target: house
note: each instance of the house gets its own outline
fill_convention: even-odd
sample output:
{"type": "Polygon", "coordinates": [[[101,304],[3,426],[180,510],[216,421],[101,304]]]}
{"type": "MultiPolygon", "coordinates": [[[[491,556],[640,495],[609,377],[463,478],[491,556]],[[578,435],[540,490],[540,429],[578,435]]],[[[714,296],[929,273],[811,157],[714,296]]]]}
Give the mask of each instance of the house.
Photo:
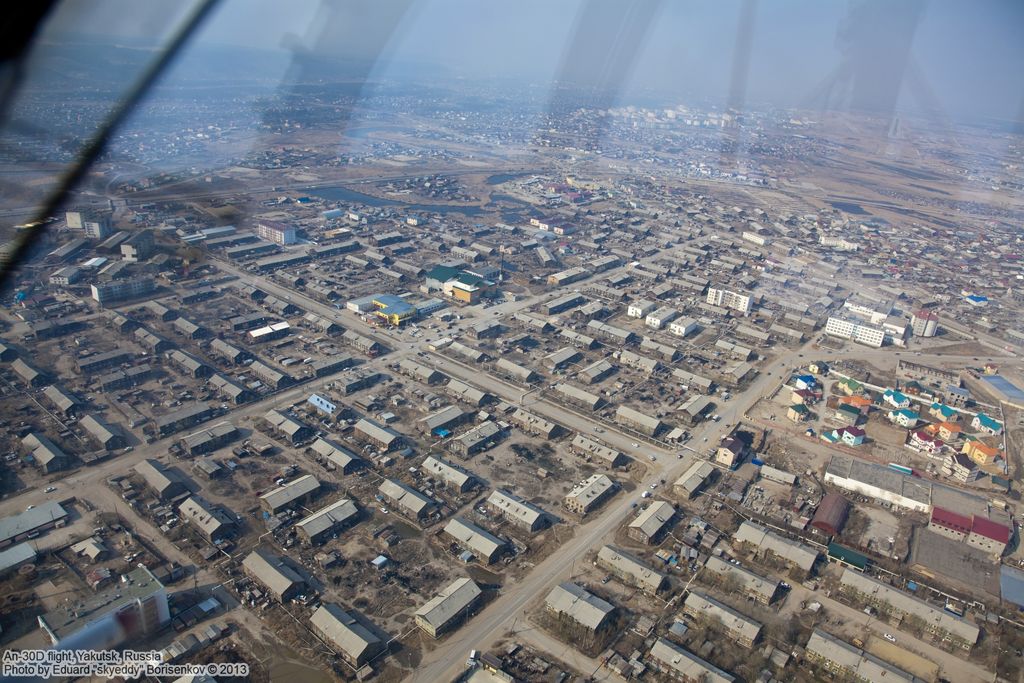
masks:
{"type": "Polygon", "coordinates": [[[859,382],[851,378],[844,378],[835,385],[837,390],[849,396],[858,395],[863,395],[864,391],[863,385],[859,382]]]}
{"type": "Polygon", "coordinates": [[[934,426],[940,438],[946,441],[953,441],[957,439],[961,436],[963,430],[960,425],[950,422],[941,422],[934,426]]]}
{"type": "Polygon", "coordinates": [[[854,426],[845,426],[834,431],[839,441],[848,446],[859,446],[864,442],[866,434],[864,430],[854,426]]]}
{"type": "Polygon", "coordinates": [[[980,472],[975,462],[965,455],[961,453],[952,453],[947,456],[943,462],[941,470],[943,474],[950,477],[959,482],[964,484],[972,482],[976,480],[980,477],[980,472]]]}
{"type": "Polygon", "coordinates": [[[702,460],[696,460],[673,484],[673,490],[676,494],[689,500],[696,496],[710,481],[716,470],[710,463],[702,460]]]}
{"type": "Polygon", "coordinates": [[[897,410],[909,408],[910,404],[910,399],[902,393],[893,389],[887,389],[883,395],[883,402],[891,406],[897,410]]]}
{"type": "Polygon", "coordinates": [[[961,414],[953,408],[942,403],[934,402],[929,406],[929,414],[936,419],[947,422],[959,422],[961,418],[961,414]]]}
{"type": "Polygon", "coordinates": [[[990,464],[1003,457],[1002,451],[996,447],[988,445],[979,440],[968,440],[962,448],[961,453],[965,454],[973,461],[980,465],[990,464]]]}
{"type": "Polygon", "coordinates": [[[861,410],[851,405],[843,403],[839,403],[835,412],[835,418],[856,425],[862,416],[861,410]]]}
{"type": "Polygon", "coordinates": [[[941,451],[944,445],[943,441],[924,430],[916,430],[910,432],[907,444],[909,447],[919,452],[935,455],[941,451]]]}
{"type": "Polygon", "coordinates": [[[516,495],[504,490],[496,489],[488,498],[486,502],[486,509],[493,514],[497,514],[514,525],[533,533],[541,530],[551,523],[551,518],[545,511],[516,495]]]}
{"type": "Polygon", "coordinates": [[[320,483],[313,475],[304,475],[281,485],[259,496],[259,503],[268,514],[274,515],[283,510],[291,507],[306,503],[318,494],[321,488],[320,483]]]}
{"type": "Polygon", "coordinates": [[[745,446],[741,440],[733,436],[728,436],[723,438],[716,451],[716,462],[721,465],[731,469],[738,465],[744,454],[745,446]]]}
{"type": "Polygon", "coordinates": [[[972,428],[977,431],[994,436],[1002,435],[1003,430],[1003,424],[982,413],[978,413],[972,421],[972,428]]]}
{"type": "Polygon", "coordinates": [[[815,375],[828,375],[830,369],[828,365],[823,361],[812,361],[808,366],[809,372],[815,375]]]}
{"type": "Polygon", "coordinates": [[[801,422],[810,418],[811,413],[807,406],[802,404],[795,404],[790,406],[787,411],[787,418],[794,422],[801,422]]]}
{"type": "Polygon", "coordinates": [[[852,395],[839,397],[837,403],[841,405],[847,405],[856,408],[861,414],[866,416],[870,411],[873,402],[867,397],[859,395],[852,395]]]}
{"type": "Polygon", "coordinates": [[[888,414],[888,419],[893,423],[908,429],[913,429],[919,423],[919,415],[917,412],[905,408],[892,411],[888,414]]]}
{"type": "Polygon", "coordinates": [[[160,500],[167,501],[188,493],[190,489],[189,479],[175,467],[169,467],[157,460],[151,459],[144,459],[133,468],[143,479],[147,487],[154,491],[160,500]]]}
{"type": "Polygon", "coordinates": [[[952,385],[948,385],[944,392],[944,399],[945,403],[955,408],[964,408],[971,400],[971,395],[969,391],[958,386],[952,385]]]}
{"type": "Polygon", "coordinates": [[[818,398],[818,394],[811,390],[806,388],[793,390],[790,397],[791,404],[796,405],[810,405],[816,402],[818,398]]]}
{"type": "Polygon", "coordinates": [[[814,389],[817,385],[817,379],[812,375],[798,375],[793,380],[794,384],[798,390],[814,389]]]}

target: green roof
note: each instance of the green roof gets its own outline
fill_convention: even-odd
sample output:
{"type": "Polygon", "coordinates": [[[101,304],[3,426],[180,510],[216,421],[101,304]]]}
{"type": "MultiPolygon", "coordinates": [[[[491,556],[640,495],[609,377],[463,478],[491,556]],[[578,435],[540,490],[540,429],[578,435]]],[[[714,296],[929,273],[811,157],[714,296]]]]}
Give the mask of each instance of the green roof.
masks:
{"type": "Polygon", "coordinates": [[[835,559],[861,570],[864,570],[869,562],[869,559],[863,554],[833,542],[828,545],[828,554],[829,558],[835,559]]]}

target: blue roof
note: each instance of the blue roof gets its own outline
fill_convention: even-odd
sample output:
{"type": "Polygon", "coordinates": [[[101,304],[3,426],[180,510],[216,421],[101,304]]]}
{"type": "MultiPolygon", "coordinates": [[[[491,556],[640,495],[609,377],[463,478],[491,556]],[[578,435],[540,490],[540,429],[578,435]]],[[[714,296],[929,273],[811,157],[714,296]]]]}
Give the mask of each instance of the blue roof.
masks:
{"type": "Polygon", "coordinates": [[[977,416],[979,423],[984,427],[995,430],[1001,430],[1003,425],[999,422],[988,416],[983,413],[979,413],[977,416]]]}
{"type": "Polygon", "coordinates": [[[969,301],[978,302],[987,302],[988,298],[986,296],[978,295],[970,295],[966,297],[969,301]]]}
{"type": "Polygon", "coordinates": [[[1003,601],[1015,605],[1019,608],[1024,607],[1024,571],[1007,565],[1002,565],[1000,569],[1000,581],[1001,597],[1003,601]]]}
{"type": "Polygon", "coordinates": [[[893,412],[897,415],[904,416],[908,418],[919,419],[919,415],[917,412],[904,408],[893,412]]]}

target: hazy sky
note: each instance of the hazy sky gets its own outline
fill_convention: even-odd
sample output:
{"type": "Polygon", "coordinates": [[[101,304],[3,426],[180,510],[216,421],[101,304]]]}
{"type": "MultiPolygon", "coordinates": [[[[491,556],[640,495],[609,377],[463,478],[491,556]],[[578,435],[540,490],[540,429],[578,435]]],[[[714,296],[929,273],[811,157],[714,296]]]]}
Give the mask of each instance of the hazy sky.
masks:
{"type": "MultiPolygon", "coordinates": [[[[739,105],[748,102],[845,110],[867,108],[888,112],[898,108],[926,108],[949,116],[976,115],[1019,120],[1024,112],[1024,0],[770,0],[300,0],[221,0],[221,5],[197,38],[203,44],[225,44],[281,51],[280,73],[301,79],[302,69],[289,64],[296,51],[366,61],[366,79],[392,78],[407,64],[420,64],[422,77],[458,75],[472,78],[523,79],[546,86],[556,79],[594,85],[612,93],[611,103],[628,103],[633,97],[656,90],[682,102],[698,97],[739,105]]],[[[137,0],[78,0],[72,4],[78,16],[55,24],[74,26],[74,31],[131,38],[160,31],[180,15],[182,4],[150,2],[143,13],[137,0]]]]}

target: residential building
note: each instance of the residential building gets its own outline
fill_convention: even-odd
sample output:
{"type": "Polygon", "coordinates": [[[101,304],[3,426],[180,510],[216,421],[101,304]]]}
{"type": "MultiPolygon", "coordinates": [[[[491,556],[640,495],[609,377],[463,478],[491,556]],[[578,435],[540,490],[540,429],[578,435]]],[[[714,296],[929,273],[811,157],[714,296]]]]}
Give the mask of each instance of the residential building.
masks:
{"type": "Polygon", "coordinates": [[[683,612],[696,620],[710,625],[714,628],[724,632],[728,638],[747,648],[752,647],[761,634],[762,627],[761,623],[719,602],[703,591],[691,589],[683,604],[683,612]]]}
{"type": "Polygon", "coordinates": [[[715,471],[714,466],[707,462],[702,460],[697,460],[674,482],[673,487],[674,492],[688,500],[694,498],[706,485],[711,479],[715,471]]]}
{"type": "Polygon", "coordinates": [[[320,605],[310,618],[309,623],[313,631],[335,649],[344,661],[355,669],[359,669],[387,650],[387,644],[378,634],[375,626],[360,613],[354,610],[344,610],[339,604],[327,602],[320,605]]]}
{"type": "Polygon", "coordinates": [[[261,585],[280,603],[286,603],[305,589],[306,584],[299,574],[280,557],[263,549],[257,549],[246,556],[242,563],[242,568],[246,575],[261,585]]]}
{"type": "Polygon", "coordinates": [[[357,506],[351,499],[343,498],[314,512],[296,523],[295,528],[301,537],[308,545],[317,546],[325,542],[332,536],[356,522],[360,514],[357,506]]]}
{"type": "Polygon", "coordinates": [[[151,459],[145,459],[138,463],[133,469],[143,480],[146,486],[154,492],[161,501],[168,501],[188,493],[191,487],[189,479],[175,467],[166,465],[157,460],[151,459]]]}
{"type": "Polygon", "coordinates": [[[730,563],[717,556],[711,556],[706,563],[705,568],[710,571],[728,580],[735,581],[741,592],[746,595],[751,597],[758,602],[766,605],[770,604],[778,592],[779,582],[759,575],[745,568],[730,563]]]}
{"type": "Polygon", "coordinates": [[[650,651],[650,659],[660,672],[672,680],[684,683],[733,683],[736,679],[731,675],[665,638],[659,637],[655,642],[650,651]]]}
{"type": "Polygon", "coordinates": [[[653,569],[633,555],[613,546],[605,545],[598,552],[596,558],[597,565],[626,583],[639,588],[646,593],[653,595],[659,592],[666,584],[667,579],[666,575],[653,569]]]}
{"type": "Polygon", "coordinates": [[[750,314],[752,307],[752,297],[748,294],[740,292],[736,292],[722,288],[717,288],[713,287],[708,290],[706,298],[706,303],[713,306],[735,310],[746,316],[750,314]]]}
{"type": "Polygon", "coordinates": [[[805,655],[807,659],[830,673],[832,678],[839,680],[863,681],[867,683],[882,681],[889,683],[920,683],[921,679],[882,660],[819,629],[814,629],[805,649],[805,655]]]}
{"type": "Polygon", "coordinates": [[[673,505],[664,501],[655,501],[642,510],[627,526],[627,536],[639,542],[650,545],[656,543],[670,526],[675,518],[676,511],[673,505]]]}
{"type": "Polygon", "coordinates": [[[92,298],[101,305],[105,305],[146,295],[154,291],[156,287],[153,277],[145,276],[116,280],[91,285],[92,298]]]}
{"type": "Polygon", "coordinates": [[[182,519],[188,521],[205,538],[211,542],[217,542],[233,534],[236,529],[236,522],[234,517],[226,512],[220,507],[197,495],[192,495],[178,506],[178,512],[182,519]]]}
{"type": "Polygon", "coordinates": [[[618,490],[618,485],[606,475],[600,474],[595,474],[578,484],[564,497],[563,504],[566,509],[573,513],[583,516],[600,506],[603,502],[612,496],[618,490]]]}
{"type": "Polygon", "coordinates": [[[545,600],[545,609],[561,622],[567,622],[573,627],[591,633],[596,633],[610,624],[616,608],[611,604],[587,591],[575,583],[563,582],[550,591],[545,600]]]}
{"type": "Polygon", "coordinates": [[[255,227],[255,232],[259,238],[263,239],[278,245],[288,245],[296,243],[297,239],[295,228],[276,221],[266,220],[257,220],[255,227]]]}
{"type": "Polygon", "coordinates": [[[550,525],[552,519],[545,511],[522,498],[504,490],[497,489],[491,493],[486,502],[486,509],[492,513],[500,516],[514,525],[533,533],[537,532],[550,525]]]}
{"type": "Polygon", "coordinates": [[[464,549],[469,551],[486,564],[491,564],[497,560],[500,555],[509,549],[509,544],[486,530],[470,522],[463,517],[456,516],[450,519],[444,528],[444,532],[464,549]]]}
{"type": "Polygon", "coordinates": [[[859,572],[844,568],[840,581],[840,592],[846,596],[884,612],[891,623],[898,625],[904,618],[911,617],[921,624],[926,631],[942,641],[969,651],[976,643],[980,634],[979,628],[970,622],[938,607],[933,606],[898,589],[859,572]]]}
{"type": "Polygon", "coordinates": [[[390,479],[384,479],[377,489],[386,502],[405,516],[417,521],[423,521],[437,511],[437,503],[416,489],[401,482],[390,479]]]}
{"type": "Polygon", "coordinates": [[[825,333],[872,347],[881,347],[886,337],[885,330],[879,326],[872,324],[866,320],[853,316],[840,317],[831,315],[826,322],[825,333]]]}
{"type": "Polygon", "coordinates": [[[479,586],[469,578],[460,578],[449,585],[415,612],[414,617],[416,624],[429,635],[435,638],[454,627],[469,617],[481,599],[483,594],[479,586]]]}
{"type": "Polygon", "coordinates": [[[273,515],[283,510],[306,503],[317,495],[320,490],[320,482],[312,475],[303,475],[290,482],[281,485],[259,496],[260,505],[265,511],[273,515]]]}

